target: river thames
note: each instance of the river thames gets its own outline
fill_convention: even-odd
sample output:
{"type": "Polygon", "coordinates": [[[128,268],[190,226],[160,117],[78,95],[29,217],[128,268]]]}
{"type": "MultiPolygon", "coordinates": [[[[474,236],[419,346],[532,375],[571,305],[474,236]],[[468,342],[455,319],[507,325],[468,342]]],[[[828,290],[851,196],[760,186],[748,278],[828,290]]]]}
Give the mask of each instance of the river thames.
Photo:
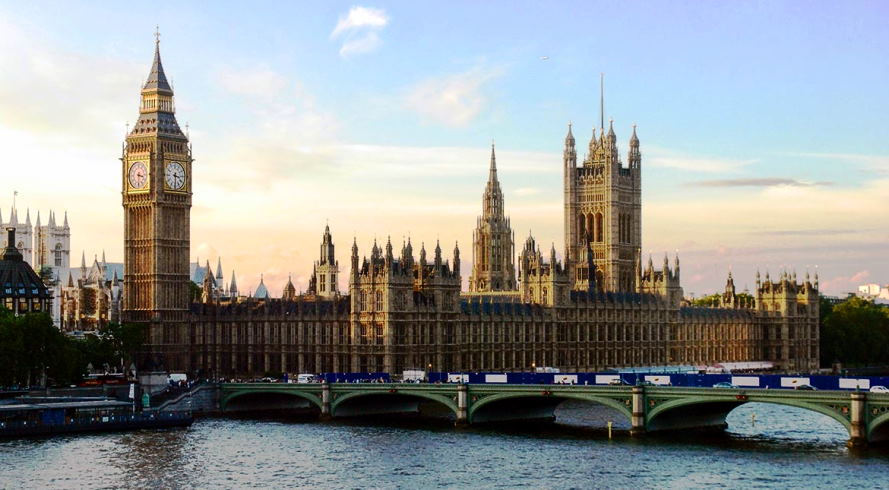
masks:
{"type": "Polygon", "coordinates": [[[602,426],[613,417],[606,409],[568,402],[557,411],[560,423],[454,429],[447,420],[339,420],[327,423],[284,418],[199,418],[190,429],[83,435],[0,441],[0,488],[244,488],[312,487],[317,488],[649,488],[776,488],[880,488],[889,486],[889,449],[848,450],[844,445],[848,434],[840,424],[822,415],[799,409],[750,403],[731,412],[725,434],[686,433],[632,438],[617,429],[611,440],[602,426]]]}

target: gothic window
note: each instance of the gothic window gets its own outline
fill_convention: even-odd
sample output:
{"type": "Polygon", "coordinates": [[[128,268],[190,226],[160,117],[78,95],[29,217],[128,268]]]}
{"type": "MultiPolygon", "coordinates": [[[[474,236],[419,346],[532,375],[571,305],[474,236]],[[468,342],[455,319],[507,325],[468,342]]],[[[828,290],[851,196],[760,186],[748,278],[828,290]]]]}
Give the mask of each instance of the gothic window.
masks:
{"type": "Polygon", "coordinates": [[[367,309],[367,296],[366,291],[361,290],[360,295],[360,309],[363,310],[367,309]]]}
{"type": "Polygon", "coordinates": [[[61,267],[62,265],[62,252],[61,250],[62,246],[59,242],[55,247],[54,256],[55,266],[57,267],[61,267]]]}
{"type": "Polygon", "coordinates": [[[376,291],[375,294],[375,309],[377,310],[381,310],[383,309],[382,296],[382,292],[380,291],[376,291]]]}
{"type": "Polygon", "coordinates": [[[602,242],[604,233],[603,224],[603,215],[600,213],[596,213],[595,218],[595,242],[602,242]]]}
{"type": "Polygon", "coordinates": [[[321,292],[325,292],[325,288],[326,276],[322,274],[320,277],[320,290],[321,292]]]}

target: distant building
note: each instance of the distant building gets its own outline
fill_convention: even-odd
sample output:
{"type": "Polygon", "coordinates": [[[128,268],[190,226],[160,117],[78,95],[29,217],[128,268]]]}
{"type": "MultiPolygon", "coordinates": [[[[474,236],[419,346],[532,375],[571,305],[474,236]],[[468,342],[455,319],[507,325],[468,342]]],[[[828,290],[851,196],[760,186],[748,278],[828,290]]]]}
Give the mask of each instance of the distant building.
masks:
{"type": "MultiPolygon", "coordinates": [[[[37,215],[36,224],[32,226],[30,215],[30,209],[26,210],[26,216],[24,221],[20,221],[17,208],[13,206],[10,211],[9,220],[5,222],[0,212],[0,226],[4,230],[11,227],[15,229],[15,243],[16,247],[22,255],[24,261],[30,265],[39,273],[42,267],[49,267],[54,271],[70,267],[70,229],[66,211],[62,224],[57,224],[55,212],[50,211],[47,223],[43,225],[39,211],[37,215]]],[[[2,244],[6,247],[8,239],[4,235],[2,244]]]]}
{"type": "Polygon", "coordinates": [[[876,299],[889,300],[889,285],[881,285],[874,283],[858,286],[857,296],[867,299],[876,300],[876,299]]]}
{"type": "Polygon", "coordinates": [[[59,328],[66,332],[85,331],[94,331],[105,326],[110,322],[119,322],[120,305],[123,289],[121,278],[123,269],[122,264],[108,264],[103,255],[101,262],[97,257],[88,269],[83,256],[80,269],[67,269],[67,280],[57,286],[60,294],[58,313],[59,317],[58,322],[59,328]]]}

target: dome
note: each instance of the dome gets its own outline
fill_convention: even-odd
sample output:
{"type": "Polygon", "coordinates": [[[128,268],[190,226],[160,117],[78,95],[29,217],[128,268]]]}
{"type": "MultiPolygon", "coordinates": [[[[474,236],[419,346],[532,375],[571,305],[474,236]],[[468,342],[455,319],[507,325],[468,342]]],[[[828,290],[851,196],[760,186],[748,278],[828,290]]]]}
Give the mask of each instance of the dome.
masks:
{"type": "Polygon", "coordinates": [[[261,281],[254,294],[254,298],[261,299],[269,299],[269,294],[267,289],[264,284],[264,280],[261,275],[261,281]]]}
{"type": "Polygon", "coordinates": [[[21,253],[15,246],[15,228],[7,228],[8,236],[7,246],[0,257],[0,305],[17,313],[21,313],[41,311],[48,311],[51,299],[51,295],[47,288],[32,267],[24,261],[21,253]]]}

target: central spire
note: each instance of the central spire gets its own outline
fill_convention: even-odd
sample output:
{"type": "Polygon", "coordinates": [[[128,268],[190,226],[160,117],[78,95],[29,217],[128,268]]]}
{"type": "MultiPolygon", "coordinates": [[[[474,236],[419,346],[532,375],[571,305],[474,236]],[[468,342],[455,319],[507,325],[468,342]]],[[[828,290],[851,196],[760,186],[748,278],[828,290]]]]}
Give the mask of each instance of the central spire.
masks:
{"type": "Polygon", "coordinates": [[[143,88],[143,91],[165,91],[169,92],[169,95],[172,95],[172,89],[168,82],[164,72],[159,51],[160,35],[159,30],[155,32],[156,42],[156,46],[154,58],[150,73],[143,88]]]}
{"type": "Polygon", "coordinates": [[[496,158],[495,153],[495,146],[492,141],[491,149],[491,153],[489,173],[489,182],[497,182],[496,158]]]}
{"type": "Polygon", "coordinates": [[[503,218],[503,196],[497,176],[495,147],[492,142],[491,151],[491,155],[489,171],[489,179],[486,186],[483,199],[483,217],[487,219],[491,217],[499,218],[503,218]]]}
{"type": "Polygon", "coordinates": [[[600,128],[604,133],[604,73],[600,73],[600,128]]]}

